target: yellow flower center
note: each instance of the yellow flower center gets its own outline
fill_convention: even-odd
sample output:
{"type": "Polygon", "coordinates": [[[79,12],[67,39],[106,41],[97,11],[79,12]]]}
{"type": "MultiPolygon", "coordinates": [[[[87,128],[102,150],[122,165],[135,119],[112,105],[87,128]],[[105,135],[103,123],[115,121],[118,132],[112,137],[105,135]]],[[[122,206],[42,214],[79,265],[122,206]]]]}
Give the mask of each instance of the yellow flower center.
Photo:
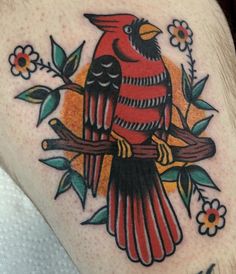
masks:
{"type": "Polygon", "coordinates": [[[219,212],[215,209],[208,209],[206,212],[204,220],[205,225],[207,228],[211,228],[217,225],[218,225],[220,219],[219,212]]]}
{"type": "Polygon", "coordinates": [[[176,27],[174,31],[174,35],[175,35],[177,40],[181,43],[186,42],[187,38],[188,38],[188,34],[186,29],[181,26],[177,27],[176,27]]]}
{"type": "Polygon", "coordinates": [[[26,71],[30,64],[30,59],[28,55],[23,53],[19,53],[19,55],[18,53],[15,59],[15,63],[14,61],[17,70],[20,72],[22,72],[26,71]]]}

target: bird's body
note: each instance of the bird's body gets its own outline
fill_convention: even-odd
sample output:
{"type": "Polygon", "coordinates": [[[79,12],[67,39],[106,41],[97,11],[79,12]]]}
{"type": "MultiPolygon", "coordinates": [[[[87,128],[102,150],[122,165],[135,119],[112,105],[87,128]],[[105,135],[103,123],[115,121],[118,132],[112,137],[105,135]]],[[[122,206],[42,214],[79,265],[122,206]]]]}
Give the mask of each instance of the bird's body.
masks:
{"type": "Polygon", "coordinates": [[[130,65],[124,64],[121,65],[122,77],[122,83],[116,108],[112,128],[116,133],[124,137],[130,144],[139,144],[145,141],[151,137],[153,132],[159,128],[162,128],[163,124],[162,113],[164,109],[167,98],[171,99],[171,93],[168,94],[168,88],[165,83],[167,78],[167,72],[163,64],[162,60],[154,61],[142,62],[142,68],[146,66],[146,70],[132,70],[130,65]]]}
{"type": "MultiPolygon", "coordinates": [[[[84,138],[92,141],[118,139],[118,147],[123,150],[128,158],[121,155],[113,157],[108,194],[108,210],[109,214],[107,228],[109,233],[115,236],[117,244],[121,249],[125,249],[129,258],[133,261],[139,261],[148,266],[154,261],[160,261],[174,252],[176,244],[182,240],[182,233],[172,207],[167,197],[156,168],[154,160],[148,159],[139,159],[131,157],[130,146],[134,144],[151,144],[154,133],[159,137],[163,132],[167,132],[170,124],[172,95],[170,76],[163,62],[158,44],[153,34],[158,29],[146,21],[137,19],[134,15],[117,15],[105,16],[87,15],[90,21],[105,32],[96,47],[92,64],[90,68],[86,83],[84,110],[84,138]]],[[[96,195],[102,164],[103,156],[85,155],[85,177],[94,195],[96,195]]]]}

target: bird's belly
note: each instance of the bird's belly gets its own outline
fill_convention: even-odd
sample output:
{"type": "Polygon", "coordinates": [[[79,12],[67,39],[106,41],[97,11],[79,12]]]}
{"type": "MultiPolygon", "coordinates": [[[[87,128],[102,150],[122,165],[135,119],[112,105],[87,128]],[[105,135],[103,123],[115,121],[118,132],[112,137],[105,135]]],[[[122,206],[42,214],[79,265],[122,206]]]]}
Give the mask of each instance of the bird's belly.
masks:
{"type": "Polygon", "coordinates": [[[141,143],[148,139],[157,128],[160,123],[161,117],[161,111],[152,108],[148,109],[137,109],[123,106],[119,104],[116,111],[112,128],[116,133],[127,139],[131,143],[141,143]]]}
{"type": "Polygon", "coordinates": [[[121,89],[116,108],[113,123],[112,130],[118,134],[125,138],[132,144],[136,144],[145,142],[146,140],[150,138],[154,131],[161,127],[163,123],[163,114],[165,103],[167,99],[167,90],[165,85],[161,85],[154,87],[136,87],[132,89],[132,87],[123,85],[121,89]]]}

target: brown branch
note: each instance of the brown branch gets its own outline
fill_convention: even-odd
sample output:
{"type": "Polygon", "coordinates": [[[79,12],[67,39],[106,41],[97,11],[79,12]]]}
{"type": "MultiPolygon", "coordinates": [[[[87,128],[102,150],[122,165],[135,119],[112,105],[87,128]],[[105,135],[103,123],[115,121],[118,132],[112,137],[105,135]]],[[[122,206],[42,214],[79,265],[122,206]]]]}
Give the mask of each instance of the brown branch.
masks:
{"type": "MultiPolygon", "coordinates": [[[[117,155],[117,147],[116,142],[108,141],[87,141],[82,139],[71,132],[60,120],[56,119],[49,120],[49,124],[54,131],[61,139],[47,139],[42,142],[42,147],[45,151],[48,150],[62,150],[75,152],[80,153],[87,154],[100,155],[98,154],[117,155]]],[[[212,139],[203,137],[199,137],[195,136],[188,131],[184,129],[179,128],[172,124],[168,132],[173,136],[184,141],[186,144],[186,146],[171,146],[172,151],[173,153],[174,161],[190,162],[194,162],[198,161],[212,157],[215,153],[215,145],[212,139]]],[[[133,157],[140,158],[152,158],[156,159],[158,157],[158,153],[155,145],[143,145],[140,144],[136,145],[132,145],[133,157]]]]}

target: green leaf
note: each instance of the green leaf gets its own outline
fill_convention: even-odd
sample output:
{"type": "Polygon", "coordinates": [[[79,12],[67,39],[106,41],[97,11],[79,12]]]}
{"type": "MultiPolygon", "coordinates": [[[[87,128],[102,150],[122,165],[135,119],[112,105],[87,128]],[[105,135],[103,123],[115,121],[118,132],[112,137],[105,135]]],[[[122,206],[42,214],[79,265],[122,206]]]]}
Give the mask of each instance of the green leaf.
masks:
{"type": "Polygon", "coordinates": [[[193,103],[197,108],[205,110],[212,110],[217,111],[215,108],[208,103],[203,100],[198,99],[193,102],[193,103]]]}
{"type": "Polygon", "coordinates": [[[54,199],[57,199],[58,196],[63,193],[70,189],[71,185],[70,177],[70,173],[68,172],[66,172],[61,179],[58,187],[57,192],[54,199]]]}
{"type": "Polygon", "coordinates": [[[175,106],[176,109],[180,118],[183,128],[189,130],[189,127],[185,118],[182,112],[178,106],[175,106]]]}
{"type": "Polygon", "coordinates": [[[213,116],[212,114],[211,116],[210,116],[199,121],[194,124],[191,130],[191,132],[195,135],[200,135],[207,127],[209,123],[213,116]]]}
{"type": "Polygon", "coordinates": [[[160,175],[162,181],[170,182],[174,182],[177,181],[179,173],[179,172],[181,169],[181,167],[175,166],[176,167],[172,167],[164,172],[160,175]]]}
{"type": "Polygon", "coordinates": [[[215,189],[219,191],[221,190],[215,185],[215,184],[209,175],[202,167],[195,165],[191,165],[187,167],[187,169],[190,175],[191,179],[193,179],[196,184],[215,189]]]}
{"type": "Polygon", "coordinates": [[[50,37],[51,41],[52,53],[52,59],[53,63],[57,69],[61,72],[65,64],[66,60],[66,54],[62,47],[54,41],[53,37],[51,35],[50,37]]]}
{"type": "Polygon", "coordinates": [[[70,178],[72,185],[73,188],[79,197],[81,201],[83,208],[84,208],[86,196],[87,189],[86,184],[83,177],[77,172],[73,170],[71,170],[70,174],[70,178]]]}
{"type": "Polygon", "coordinates": [[[30,103],[38,104],[40,103],[47,97],[48,93],[52,91],[51,89],[45,86],[41,86],[39,85],[28,89],[22,92],[14,98],[19,99],[26,101],[30,103]]]}
{"type": "Polygon", "coordinates": [[[198,98],[201,94],[204,88],[209,77],[209,75],[208,75],[202,79],[194,85],[192,92],[192,99],[194,100],[198,98]]]}
{"type": "Polygon", "coordinates": [[[182,87],[184,96],[187,102],[191,102],[192,98],[192,90],[190,82],[187,74],[185,70],[183,64],[182,67],[182,87]]]}
{"type": "Polygon", "coordinates": [[[68,77],[72,76],[77,69],[78,69],[81,57],[81,53],[85,42],[83,42],[67,59],[63,69],[63,75],[67,77],[68,77]]]}
{"type": "Polygon", "coordinates": [[[41,105],[40,110],[39,117],[38,121],[37,126],[47,117],[56,109],[59,104],[60,100],[60,94],[58,90],[55,90],[48,94],[46,98],[41,105]]]}
{"type": "Polygon", "coordinates": [[[193,186],[190,176],[186,168],[182,168],[180,172],[179,173],[177,184],[178,191],[185,206],[188,212],[189,217],[191,218],[191,213],[190,206],[192,194],[193,186]]]}
{"type": "Polygon", "coordinates": [[[98,211],[93,214],[91,218],[81,223],[83,225],[90,224],[97,225],[102,224],[106,224],[107,222],[108,215],[108,211],[107,206],[103,206],[105,207],[100,208],[98,211]]]}
{"type": "Polygon", "coordinates": [[[45,159],[40,159],[39,161],[49,166],[59,170],[66,170],[70,168],[70,161],[67,159],[63,157],[51,157],[53,158],[45,159]]]}

